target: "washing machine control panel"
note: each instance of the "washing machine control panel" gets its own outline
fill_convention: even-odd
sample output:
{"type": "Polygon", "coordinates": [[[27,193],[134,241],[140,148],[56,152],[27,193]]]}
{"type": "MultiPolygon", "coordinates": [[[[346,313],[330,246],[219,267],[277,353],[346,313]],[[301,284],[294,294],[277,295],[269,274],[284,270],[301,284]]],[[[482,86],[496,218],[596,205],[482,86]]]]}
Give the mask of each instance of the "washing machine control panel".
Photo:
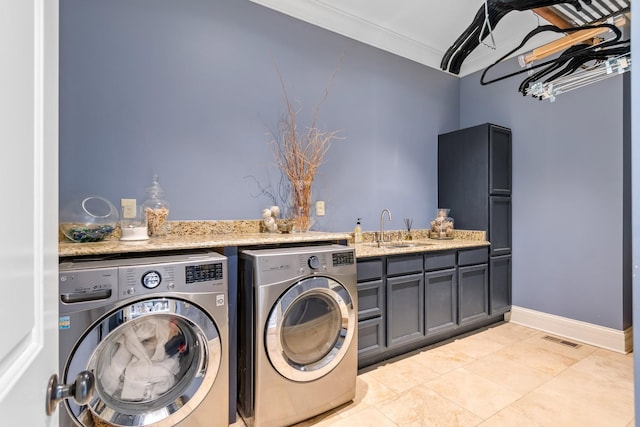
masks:
{"type": "Polygon", "coordinates": [[[332,261],[334,267],[343,266],[353,265],[355,261],[354,260],[354,254],[351,250],[351,252],[336,252],[332,254],[332,261]]]}
{"type": "Polygon", "coordinates": [[[123,266],[119,267],[119,297],[127,297],[162,292],[185,292],[192,293],[226,291],[226,262],[216,259],[206,260],[123,266]]]}

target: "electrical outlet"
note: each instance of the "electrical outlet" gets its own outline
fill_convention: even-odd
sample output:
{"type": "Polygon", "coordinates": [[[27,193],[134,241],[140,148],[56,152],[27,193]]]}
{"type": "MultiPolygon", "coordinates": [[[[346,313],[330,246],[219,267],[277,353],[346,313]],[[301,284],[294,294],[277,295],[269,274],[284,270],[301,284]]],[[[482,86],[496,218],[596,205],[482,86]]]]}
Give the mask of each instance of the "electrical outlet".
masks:
{"type": "Polygon", "coordinates": [[[316,204],[316,216],[324,216],[325,214],[325,202],[323,201],[317,201],[316,204]]]}
{"type": "Polygon", "coordinates": [[[121,199],[122,217],[124,219],[132,218],[136,218],[137,214],[136,199],[121,199]]]}

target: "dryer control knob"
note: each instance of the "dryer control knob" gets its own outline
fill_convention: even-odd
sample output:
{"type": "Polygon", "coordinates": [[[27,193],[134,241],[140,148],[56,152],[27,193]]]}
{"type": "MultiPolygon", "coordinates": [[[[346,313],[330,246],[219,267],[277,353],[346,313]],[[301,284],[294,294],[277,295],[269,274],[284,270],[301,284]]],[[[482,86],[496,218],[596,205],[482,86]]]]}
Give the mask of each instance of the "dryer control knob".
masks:
{"type": "Polygon", "coordinates": [[[160,273],[152,270],[147,272],[142,276],[141,281],[143,286],[148,289],[153,289],[159,286],[162,280],[160,273]]]}
{"type": "Polygon", "coordinates": [[[320,262],[317,256],[310,256],[308,260],[308,264],[310,268],[314,269],[314,270],[319,268],[320,266],[320,262]]]}

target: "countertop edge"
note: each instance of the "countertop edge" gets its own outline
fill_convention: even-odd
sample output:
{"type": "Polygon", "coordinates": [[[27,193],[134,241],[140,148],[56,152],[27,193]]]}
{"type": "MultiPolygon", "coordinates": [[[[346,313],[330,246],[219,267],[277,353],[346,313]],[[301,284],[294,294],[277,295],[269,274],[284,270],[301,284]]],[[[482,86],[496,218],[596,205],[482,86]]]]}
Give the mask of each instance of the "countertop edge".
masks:
{"type": "Polygon", "coordinates": [[[484,241],[461,239],[452,239],[450,240],[436,240],[428,241],[424,240],[418,241],[418,245],[410,247],[375,247],[375,245],[368,243],[361,243],[355,244],[351,243],[349,246],[355,248],[356,259],[415,253],[434,252],[471,248],[486,247],[490,246],[490,242],[484,241]]]}
{"type": "Polygon", "coordinates": [[[150,252],[197,249],[203,249],[248,246],[329,241],[348,241],[351,237],[351,233],[319,232],[307,232],[305,233],[279,234],[263,233],[241,233],[177,236],[163,238],[157,237],[141,241],[121,241],[116,239],[106,240],[100,242],[88,243],[61,242],[58,246],[58,256],[62,257],[150,252]]]}

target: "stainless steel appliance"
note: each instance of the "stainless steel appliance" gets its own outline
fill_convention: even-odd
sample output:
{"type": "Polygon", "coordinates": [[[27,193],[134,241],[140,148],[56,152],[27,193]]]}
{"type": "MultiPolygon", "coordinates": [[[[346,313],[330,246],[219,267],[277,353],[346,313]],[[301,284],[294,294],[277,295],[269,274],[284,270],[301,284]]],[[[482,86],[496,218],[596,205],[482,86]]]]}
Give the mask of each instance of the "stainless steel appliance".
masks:
{"type": "Polygon", "coordinates": [[[239,315],[239,388],[238,405],[240,414],[248,426],[286,426],[314,416],[354,399],[357,373],[357,290],[355,254],[352,248],[336,245],[321,246],[248,250],[241,252],[239,315]]]}
{"type": "Polygon", "coordinates": [[[59,302],[60,370],[64,384],[72,383],[80,372],[89,371],[95,379],[93,395],[88,404],[80,406],[68,399],[61,407],[60,425],[175,426],[228,426],[229,386],[227,279],[227,259],[218,253],[201,251],[196,253],[165,254],[158,256],[121,256],[93,261],[75,260],[62,260],[59,266],[59,302]]]}

